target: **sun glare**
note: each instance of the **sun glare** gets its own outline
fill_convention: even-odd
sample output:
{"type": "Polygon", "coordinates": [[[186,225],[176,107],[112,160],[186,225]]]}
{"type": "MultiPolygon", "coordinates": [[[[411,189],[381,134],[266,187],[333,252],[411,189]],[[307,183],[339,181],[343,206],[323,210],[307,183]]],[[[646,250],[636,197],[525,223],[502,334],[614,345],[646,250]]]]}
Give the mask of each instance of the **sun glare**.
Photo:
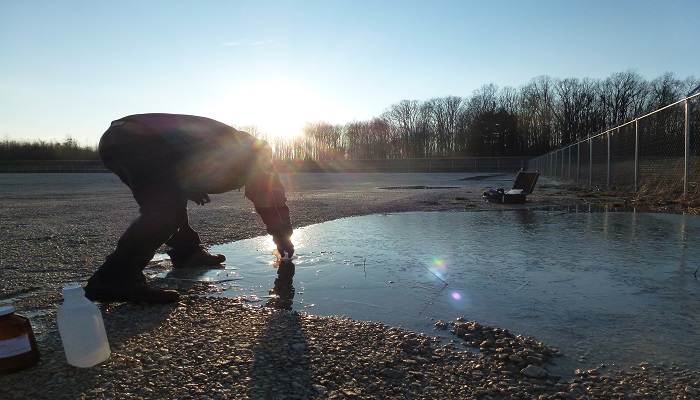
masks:
{"type": "Polygon", "coordinates": [[[338,113],[331,103],[323,95],[304,85],[287,80],[269,80],[232,89],[226,96],[215,104],[213,112],[218,120],[241,127],[256,126],[258,132],[271,140],[278,138],[291,139],[302,134],[305,123],[322,121],[333,123],[338,123],[337,118],[338,113]]]}

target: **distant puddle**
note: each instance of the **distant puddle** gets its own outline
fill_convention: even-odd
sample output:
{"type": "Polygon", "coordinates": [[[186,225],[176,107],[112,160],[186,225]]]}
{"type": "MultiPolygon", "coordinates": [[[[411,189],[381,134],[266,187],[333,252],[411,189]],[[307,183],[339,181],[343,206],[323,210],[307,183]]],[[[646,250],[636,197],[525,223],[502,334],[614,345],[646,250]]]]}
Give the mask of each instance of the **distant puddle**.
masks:
{"type": "MultiPolygon", "coordinates": [[[[518,210],[498,212],[420,212],[347,218],[298,229],[293,238],[297,248],[293,297],[284,304],[294,309],[321,315],[341,315],[360,320],[372,320],[434,335],[450,335],[434,329],[436,320],[450,321],[460,317],[530,336],[564,351],[567,368],[589,368],[604,363],[627,367],[644,362],[674,362],[698,369],[700,362],[695,355],[700,329],[700,282],[694,274],[700,263],[700,217],[644,213],[601,213],[518,210]]],[[[270,252],[274,245],[268,236],[214,247],[212,251],[227,255],[226,269],[165,273],[162,277],[215,282],[222,296],[237,297],[261,304],[275,300],[270,294],[277,276],[270,252]]]]}
{"type": "Polygon", "coordinates": [[[391,190],[422,190],[443,189],[456,189],[460,187],[454,186],[436,186],[414,185],[410,185],[408,186],[399,186],[381,187],[378,189],[391,190]]]}

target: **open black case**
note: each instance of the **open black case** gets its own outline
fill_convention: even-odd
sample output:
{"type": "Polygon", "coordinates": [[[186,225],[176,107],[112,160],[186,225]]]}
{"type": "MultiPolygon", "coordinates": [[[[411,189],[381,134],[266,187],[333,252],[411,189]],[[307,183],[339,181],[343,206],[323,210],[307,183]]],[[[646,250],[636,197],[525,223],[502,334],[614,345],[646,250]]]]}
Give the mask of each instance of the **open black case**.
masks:
{"type": "Polygon", "coordinates": [[[502,188],[486,190],[483,194],[484,198],[493,203],[512,204],[526,203],[526,196],[532,193],[534,189],[539,176],[539,172],[528,172],[521,170],[518,174],[511,190],[506,191],[502,188]]]}

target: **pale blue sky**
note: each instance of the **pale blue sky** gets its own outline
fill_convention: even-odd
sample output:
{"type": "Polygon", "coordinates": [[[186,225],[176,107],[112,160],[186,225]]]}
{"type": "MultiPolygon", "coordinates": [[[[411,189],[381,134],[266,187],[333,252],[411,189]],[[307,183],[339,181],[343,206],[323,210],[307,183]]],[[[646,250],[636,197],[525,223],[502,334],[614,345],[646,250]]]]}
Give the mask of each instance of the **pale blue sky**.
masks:
{"type": "Polygon", "coordinates": [[[156,112],[186,113],[207,116],[236,126],[255,124],[271,135],[294,131],[305,122],[324,121],[338,123],[370,119],[401,99],[422,100],[450,95],[468,96],[484,84],[519,87],[537,76],[606,78],[614,73],[633,70],[650,80],[670,71],[681,79],[700,75],[700,0],[606,0],[564,1],[460,0],[392,1],[370,0],[280,1],[212,1],[0,0],[0,140],[63,140],[69,135],[82,144],[95,145],[111,120],[133,113],[156,112]]]}

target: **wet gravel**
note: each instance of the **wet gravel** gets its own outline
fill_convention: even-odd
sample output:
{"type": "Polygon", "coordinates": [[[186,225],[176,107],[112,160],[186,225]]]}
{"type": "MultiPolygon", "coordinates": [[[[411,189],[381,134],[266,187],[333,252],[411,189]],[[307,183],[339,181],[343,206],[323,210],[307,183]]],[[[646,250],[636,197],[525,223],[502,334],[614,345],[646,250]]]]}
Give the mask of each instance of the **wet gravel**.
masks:
{"type": "MultiPolygon", "coordinates": [[[[55,323],[55,313],[61,301],[60,288],[71,283],[83,283],[111,250],[120,234],[138,212],[128,190],[110,174],[0,174],[0,232],[2,243],[0,258],[0,304],[13,303],[20,314],[31,317],[42,357],[39,364],[18,373],[0,376],[0,398],[70,399],[129,398],[314,399],[337,398],[377,399],[394,398],[438,399],[455,398],[591,398],[699,398],[700,374],[674,366],[641,364],[628,370],[606,365],[577,373],[575,378],[555,376],[548,367],[559,351],[537,341],[500,327],[484,326],[463,316],[436,324],[436,336],[427,336],[382,324],[275,309],[241,303],[234,299],[205,297],[208,287],[204,283],[188,287],[176,287],[184,296],[176,305],[113,304],[101,305],[113,355],[104,364],[88,369],[74,368],[66,364],[55,323]]],[[[405,176],[347,176],[340,174],[304,174],[285,177],[294,224],[298,227],[348,216],[409,211],[486,210],[506,207],[482,202],[481,193],[486,186],[507,186],[514,176],[495,177],[490,181],[455,181],[441,187],[426,181],[409,182],[426,189],[408,189],[405,176]]],[[[191,208],[191,222],[207,244],[223,243],[264,234],[264,228],[241,191],[214,196],[210,205],[191,208]]],[[[560,187],[542,182],[527,205],[507,207],[587,207],[591,200],[573,195],[560,187]]],[[[167,263],[153,263],[153,272],[167,267],[167,263]]],[[[164,286],[169,283],[155,280],[154,284],[164,286]]]]}

